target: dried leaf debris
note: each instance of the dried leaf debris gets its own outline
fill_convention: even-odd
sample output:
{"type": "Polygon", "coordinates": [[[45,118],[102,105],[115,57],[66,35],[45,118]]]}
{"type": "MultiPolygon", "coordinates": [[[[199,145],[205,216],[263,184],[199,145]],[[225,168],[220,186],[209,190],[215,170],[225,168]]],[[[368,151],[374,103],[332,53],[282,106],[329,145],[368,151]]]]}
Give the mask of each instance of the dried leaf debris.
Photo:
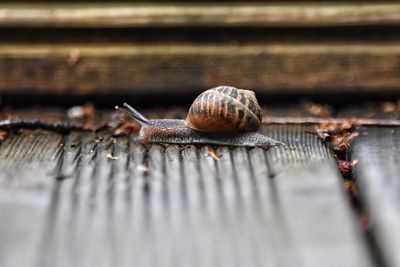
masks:
{"type": "Polygon", "coordinates": [[[315,130],[315,133],[323,142],[330,141],[332,146],[332,149],[336,151],[341,151],[346,152],[350,147],[350,142],[359,134],[354,130],[360,126],[360,124],[358,120],[354,118],[350,118],[341,123],[335,122],[331,119],[327,119],[320,124],[315,130]]]}
{"type": "Polygon", "coordinates": [[[351,201],[352,205],[358,216],[363,229],[367,231],[369,229],[369,225],[367,217],[362,207],[359,196],[359,193],[356,181],[354,178],[354,168],[357,163],[357,160],[351,160],[349,150],[352,142],[358,135],[357,128],[361,125],[360,121],[354,118],[349,118],[341,123],[336,122],[328,118],[315,128],[315,134],[324,142],[328,142],[334,154],[338,168],[342,175],[345,190],[346,190],[351,201]]]}
{"type": "Polygon", "coordinates": [[[116,156],[112,155],[113,154],[108,154],[107,157],[108,159],[112,160],[116,160],[120,157],[116,156]]]}
{"type": "Polygon", "coordinates": [[[87,103],[82,106],[74,106],[72,107],[67,110],[67,116],[72,119],[76,119],[93,118],[96,116],[96,110],[93,104],[89,103],[87,103]]]}
{"type": "Polygon", "coordinates": [[[381,111],[385,113],[400,113],[400,101],[396,101],[398,102],[385,102],[381,104],[381,111]]]}
{"type": "Polygon", "coordinates": [[[71,50],[68,57],[67,62],[69,66],[73,66],[77,64],[81,58],[81,50],[76,48],[71,50]]]}
{"type": "Polygon", "coordinates": [[[351,161],[337,159],[338,167],[340,171],[343,175],[347,175],[351,173],[352,172],[354,167],[357,163],[358,162],[357,160],[353,160],[350,162],[351,161]]]}
{"type": "Polygon", "coordinates": [[[222,156],[222,154],[215,149],[211,147],[207,147],[206,156],[213,158],[215,160],[219,160],[222,156]]]}
{"type": "Polygon", "coordinates": [[[115,137],[127,135],[131,134],[138,133],[141,127],[142,126],[138,123],[134,121],[124,121],[121,125],[114,130],[113,135],[115,137]]]}
{"type": "Polygon", "coordinates": [[[315,134],[324,142],[329,142],[330,146],[335,154],[339,170],[341,171],[342,175],[346,176],[352,173],[353,168],[357,161],[351,161],[349,158],[349,154],[348,152],[350,148],[351,142],[359,135],[356,129],[360,126],[360,122],[354,118],[349,118],[342,123],[335,122],[331,119],[328,118],[315,128],[315,134]]]}
{"type": "Polygon", "coordinates": [[[332,107],[328,106],[329,105],[324,105],[313,103],[306,103],[304,107],[307,112],[314,116],[323,117],[328,117],[332,116],[332,107]]]}
{"type": "Polygon", "coordinates": [[[4,141],[9,135],[9,131],[5,130],[0,130],[0,143],[4,141]]]}
{"type": "Polygon", "coordinates": [[[114,121],[113,125],[110,125],[113,130],[113,135],[114,137],[118,137],[126,135],[134,134],[138,133],[141,128],[141,126],[136,120],[132,120],[132,118],[131,118],[124,113],[119,112],[114,114],[119,117],[112,120],[114,121]]]}

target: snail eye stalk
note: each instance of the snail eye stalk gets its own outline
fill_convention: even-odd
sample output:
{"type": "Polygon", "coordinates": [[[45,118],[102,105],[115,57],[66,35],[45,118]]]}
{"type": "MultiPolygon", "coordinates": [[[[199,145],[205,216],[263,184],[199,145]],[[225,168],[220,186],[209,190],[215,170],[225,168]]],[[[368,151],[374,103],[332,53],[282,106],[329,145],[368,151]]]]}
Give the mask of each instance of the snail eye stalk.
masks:
{"type": "Polygon", "coordinates": [[[148,125],[149,124],[150,124],[149,120],[145,117],[139,112],[128,104],[126,103],[123,104],[124,107],[115,106],[115,109],[121,111],[125,113],[129,116],[133,118],[142,124],[148,125]]]}

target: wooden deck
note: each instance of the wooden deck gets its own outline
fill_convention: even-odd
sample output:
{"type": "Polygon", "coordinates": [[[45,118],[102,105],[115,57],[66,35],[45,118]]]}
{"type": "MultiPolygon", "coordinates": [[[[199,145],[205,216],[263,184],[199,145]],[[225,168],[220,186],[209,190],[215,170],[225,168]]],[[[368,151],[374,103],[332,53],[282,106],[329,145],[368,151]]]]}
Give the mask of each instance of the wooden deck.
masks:
{"type": "MultiPolygon", "coordinates": [[[[264,125],[262,131],[272,137],[288,143],[296,149],[272,148],[267,151],[260,149],[235,149],[220,147],[216,152],[223,157],[217,160],[210,156],[211,147],[189,147],[152,145],[148,147],[133,142],[127,137],[113,138],[107,130],[97,133],[72,132],[66,135],[38,130],[24,130],[12,135],[0,145],[0,266],[7,266],[361,266],[374,266],[379,262],[352,209],[330,151],[313,135],[305,133],[314,127],[295,125],[264,125]]],[[[386,241],[383,235],[379,243],[384,248],[386,241]]],[[[382,227],[376,229],[383,232],[385,221],[381,221],[382,227]]],[[[371,214],[380,218],[379,214],[371,214]]]]}
{"type": "Polygon", "coordinates": [[[399,233],[400,225],[400,145],[400,133],[398,128],[387,127],[385,128],[374,128],[364,129],[360,138],[356,142],[354,148],[354,157],[359,159],[359,165],[357,171],[359,184],[362,190],[364,199],[367,207],[371,223],[376,233],[376,238],[386,261],[388,266],[400,266],[400,257],[398,250],[400,243],[400,237],[399,233]]]}

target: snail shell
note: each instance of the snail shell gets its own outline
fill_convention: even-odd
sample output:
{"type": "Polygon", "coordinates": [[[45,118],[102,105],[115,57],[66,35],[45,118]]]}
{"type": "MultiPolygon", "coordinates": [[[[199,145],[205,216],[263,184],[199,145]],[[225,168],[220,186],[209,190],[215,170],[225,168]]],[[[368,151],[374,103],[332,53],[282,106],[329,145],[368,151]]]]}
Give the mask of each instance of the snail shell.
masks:
{"type": "Polygon", "coordinates": [[[218,133],[233,133],[256,132],[260,127],[262,118],[261,109],[259,106],[254,92],[249,90],[239,89],[228,86],[220,86],[208,90],[199,95],[194,101],[189,110],[186,120],[186,125],[191,128],[199,132],[218,133]]]}

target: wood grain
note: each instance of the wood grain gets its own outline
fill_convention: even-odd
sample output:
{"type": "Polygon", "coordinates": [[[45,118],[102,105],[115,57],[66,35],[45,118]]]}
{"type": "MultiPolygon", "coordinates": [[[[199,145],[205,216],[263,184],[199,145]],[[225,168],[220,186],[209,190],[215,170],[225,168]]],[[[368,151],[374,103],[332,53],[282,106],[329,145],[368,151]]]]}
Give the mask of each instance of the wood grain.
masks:
{"type": "Polygon", "coordinates": [[[46,4],[26,4],[0,4],[0,27],[7,27],[149,27],[187,27],[210,26],[224,27],[235,26],[246,27],[250,26],[265,27],[310,27],[356,25],[400,25],[400,5],[392,2],[382,3],[355,3],[349,2],[320,4],[316,3],[255,3],[251,4],[243,3],[227,3],[209,4],[193,3],[155,3],[149,4],[145,3],[135,4],[122,3],[118,4],[72,4],[68,3],[46,4]]]}
{"type": "Polygon", "coordinates": [[[389,127],[385,128],[369,128],[364,130],[354,144],[354,152],[352,157],[359,161],[357,165],[357,181],[359,185],[362,196],[366,204],[366,208],[373,231],[374,236],[380,248],[380,252],[383,256],[387,266],[396,266],[400,265],[400,257],[396,248],[400,245],[400,236],[397,234],[400,227],[400,207],[399,203],[400,189],[400,132],[398,127],[389,127]]]}
{"type": "Polygon", "coordinates": [[[31,132],[12,136],[0,146],[1,170],[8,169],[10,173],[0,172],[1,207],[0,220],[0,261],[2,266],[133,266],[188,266],[194,263],[198,266],[314,266],[371,266],[364,241],[353,217],[338,175],[333,166],[329,152],[314,136],[304,132],[311,127],[297,126],[263,126],[263,133],[289,143],[297,149],[289,150],[278,147],[266,151],[259,149],[230,149],[223,146],[216,151],[223,156],[218,161],[207,155],[212,147],[186,147],[153,145],[147,148],[126,137],[114,139],[106,132],[96,134],[75,132],[65,136],[51,133],[31,132]],[[45,142],[32,142],[26,135],[45,142]]]}
{"type": "Polygon", "coordinates": [[[72,95],[107,94],[153,94],[157,93],[180,94],[193,94],[218,85],[227,84],[243,88],[250,88],[261,94],[298,92],[307,93],[365,92],[397,92],[400,85],[400,46],[394,43],[379,44],[365,43],[327,43],[313,44],[309,43],[287,44],[271,43],[252,45],[202,45],[186,44],[146,45],[67,45],[63,46],[49,45],[0,45],[0,94],[17,94],[24,93],[72,95]]]}

